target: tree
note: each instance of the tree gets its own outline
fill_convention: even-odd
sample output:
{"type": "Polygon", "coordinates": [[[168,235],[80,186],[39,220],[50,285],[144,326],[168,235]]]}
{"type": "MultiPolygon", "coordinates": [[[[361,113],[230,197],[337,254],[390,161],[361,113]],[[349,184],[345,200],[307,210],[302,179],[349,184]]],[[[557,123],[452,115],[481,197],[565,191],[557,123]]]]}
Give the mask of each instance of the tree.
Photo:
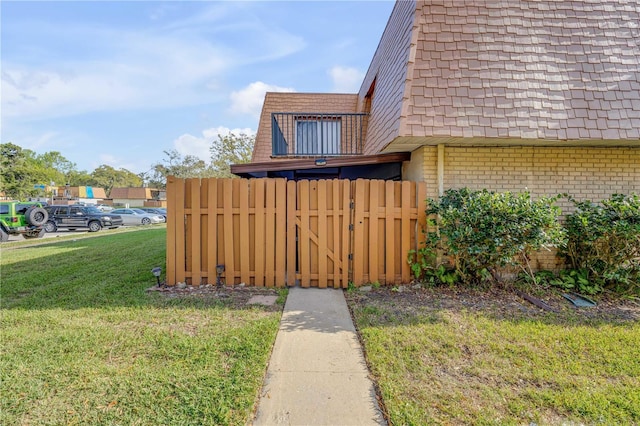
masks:
{"type": "Polygon", "coordinates": [[[72,170],[67,174],[66,183],[68,183],[72,186],[99,186],[91,174],[86,171],[82,170],[83,171],[72,170]]]}
{"type": "Polygon", "coordinates": [[[236,177],[230,171],[230,165],[246,163],[250,162],[254,144],[255,144],[255,136],[242,133],[238,134],[230,133],[225,136],[218,135],[218,140],[213,142],[210,148],[211,156],[211,168],[213,169],[215,177],[236,177]]]}
{"type": "Polygon", "coordinates": [[[96,186],[104,188],[108,196],[109,195],[113,187],[137,187],[142,186],[142,181],[139,176],[132,172],[123,168],[117,169],[107,165],[101,165],[92,172],[91,176],[95,185],[96,186]]]}
{"type": "Polygon", "coordinates": [[[23,149],[17,145],[10,143],[0,144],[0,192],[4,192],[5,196],[12,198],[19,199],[34,195],[38,192],[33,186],[38,183],[35,174],[35,166],[33,162],[33,152],[28,150],[23,149]]]}
{"type": "MultiPolygon", "coordinates": [[[[77,173],[76,168],[76,164],[68,160],[59,151],[52,151],[41,154],[32,153],[26,150],[28,155],[28,161],[31,165],[31,172],[33,177],[39,184],[48,185],[53,182],[58,185],[62,185],[66,183],[70,183],[70,178],[72,174],[77,173]]],[[[83,181],[77,185],[87,185],[83,181]]]]}
{"type": "Polygon", "coordinates": [[[70,161],[63,156],[60,152],[56,151],[51,151],[36,157],[38,161],[42,163],[44,167],[55,170],[65,178],[64,181],[72,172],[76,171],[76,164],[70,161]]]}
{"type": "Polygon", "coordinates": [[[203,178],[215,176],[214,171],[204,160],[192,155],[182,155],[176,150],[164,151],[166,157],[163,162],[154,164],[149,172],[149,176],[144,174],[149,186],[155,188],[162,189],[166,187],[166,177],[170,175],[182,178],[203,178]]]}

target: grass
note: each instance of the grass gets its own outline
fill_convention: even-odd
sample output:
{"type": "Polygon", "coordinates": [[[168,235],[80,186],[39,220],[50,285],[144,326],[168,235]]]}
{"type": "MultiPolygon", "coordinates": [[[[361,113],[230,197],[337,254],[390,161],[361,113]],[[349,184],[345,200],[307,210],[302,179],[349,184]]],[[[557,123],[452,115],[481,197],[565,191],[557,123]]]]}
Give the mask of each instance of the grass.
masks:
{"type": "Polygon", "coordinates": [[[456,424],[640,424],[640,325],[637,321],[609,322],[602,320],[583,320],[576,317],[551,314],[533,318],[517,314],[506,317],[494,313],[449,306],[405,309],[393,296],[381,301],[361,303],[350,302],[372,372],[376,378],[392,425],[456,424]]]}
{"type": "Polygon", "coordinates": [[[235,309],[213,299],[190,299],[166,298],[156,292],[148,293],[144,290],[155,283],[150,269],[164,264],[166,229],[154,227],[99,237],[59,241],[43,240],[36,246],[2,248],[1,269],[1,371],[0,402],[3,424],[118,424],[145,425],[168,424],[244,424],[250,419],[278,328],[280,313],[259,308],[235,309]]]}

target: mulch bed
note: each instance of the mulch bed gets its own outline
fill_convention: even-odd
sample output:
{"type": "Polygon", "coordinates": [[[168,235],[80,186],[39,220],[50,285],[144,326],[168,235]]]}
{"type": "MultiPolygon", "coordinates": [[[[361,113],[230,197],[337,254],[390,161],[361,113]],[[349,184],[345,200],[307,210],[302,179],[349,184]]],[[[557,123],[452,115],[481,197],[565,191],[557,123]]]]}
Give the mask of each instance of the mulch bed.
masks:
{"type": "Polygon", "coordinates": [[[206,284],[208,285],[193,286],[189,285],[182,288],[178,286],[171,286],[151,287],[146,291],[156,291],[163,296],[169,298],[197,298],[212,302],[218,302],[231,307],[239,309],[245,309],[251,306],[259,306],[262,310],[273,311],[282,310],[282,305],[274,304],[270,306],[260,305],[248,305],[249,300],[254,296],[278,296],[278,288],[274,288],[243,286],[218,286],[206,284]]]}
{"type": "Polygon", "coordinates": [[[553,312],[544,310],[529,302],[517,294],[514,289],[504,288],[475,289],[452,287],[423,288],[417,285],[391,288],[380,288],[369,291],[347,292],[347,299],[352,306],[377,305],[391,310],[400,317],[419,312],[431,312],[445,310],[462,310],[490,315],[502,319],[541,319],[552,315],[557,319],[565,319],[575,322],[607,321],[612,322],[628,322],[640,320],[640,300],[601,295],[590,298],[597,302],[597,306],[587,308],[574,306],[563,297],[558,290],[539,290],[534,293],[523,292],[541,300],[553,309],[553,312]]]}
{"type": "MultiPolygon", "coordinates": [[[[568,320],[590,322],[596,320],[615,322],[640,321],[640,300],[601,295],[592,297],[597,303],[597,307],[577,308],[561,296],[561,292],[550,289],[526,293],[540,299],[555,311],[550,312],[538,307],[519,296],[514,289],[493,287],[486,289],[480,289],[453,287],[422,287],[417,284],[395,287],[382,287],[368,291],[344,292],[351,306],[378,305],[394,311],[401,316],[405,316],[423,312],[447,310],[463,310],[491,315],[497,318],[506,319],[544,318],[550,315],[568,320]]],[[[250,298],[257,295],[267,295],[278,296],[278,289],[262,287],[200,285],[181,288],[177,286],[153,287],[147,290],[158,292],[168,298],[195,298],[206,299],[213,302],[217,301],[236,308],[246,308],[250,298]]],[[[268,310],[282,310],[282,305],[275,304],[271,306],[260,306],[268,310]]]]}

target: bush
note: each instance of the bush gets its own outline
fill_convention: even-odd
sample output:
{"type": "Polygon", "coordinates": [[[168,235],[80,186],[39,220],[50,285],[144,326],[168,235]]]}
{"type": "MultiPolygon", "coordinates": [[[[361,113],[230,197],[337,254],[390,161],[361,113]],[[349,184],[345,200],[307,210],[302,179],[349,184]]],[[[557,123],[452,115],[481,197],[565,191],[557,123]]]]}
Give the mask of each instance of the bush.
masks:
{"type": "Polygon", "coordinates": [[[618,292],[640,293],[640,198],[635,194],[627,195],[616,194],[598,204],[587,201],[579,202],[572,200],[576,208],[575,212],[567,216],[565,224],[567,239],[561,251],[570,267],[574,270],[587,271],[589,281],[596,291],[611,289],[618,292]]]}
{"type": "Polygon", "coordinates": [[[562,236],[562,230],[557,220],[561,210],[553,204],[558,197],[546,198],[532,201],[529,193],[496,193],[485,190],[473,191],[466,189],[448,190],[438,201],[428,199],[427,215],[432,215],[429,221],[430,228],[435,229],[427,232],[426,245],[417,251],[409,253],[409,262],[416,278],[423,279],[433,282],[452,282],[451,274],[459,281],[466,284],[475,284],[495,278],[498,269],[509,265],[518,267],[528,275],[535,278],[529,263],[529,258],[532,251],[560,243],[562,236]],[[448,256],[453,263],[451,271],[445,271],[436,261],[438,255],[448,256]]]}

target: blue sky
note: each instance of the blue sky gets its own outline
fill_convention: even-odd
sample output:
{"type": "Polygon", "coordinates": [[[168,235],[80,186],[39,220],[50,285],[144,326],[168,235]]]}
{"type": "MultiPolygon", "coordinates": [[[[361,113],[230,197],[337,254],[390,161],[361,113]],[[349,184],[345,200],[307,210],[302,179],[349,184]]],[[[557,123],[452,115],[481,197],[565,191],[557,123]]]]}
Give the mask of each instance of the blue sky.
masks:
{"type": "Polygon", "coordinates": [[[172,149],[207,158],[209,143],[227,130],[255,132],[265,91],[328,92],[357,92],[393,7],[393,1],[251,2],[175,1],[164,2],[144,1],[2,1],[0,5],[1,27],[1,143],[11,142],[39,153],[57,150],[83,170],[90,171],[103,164],[136,172],[144,172],[165,157],[163,151],[172,149]]]}

